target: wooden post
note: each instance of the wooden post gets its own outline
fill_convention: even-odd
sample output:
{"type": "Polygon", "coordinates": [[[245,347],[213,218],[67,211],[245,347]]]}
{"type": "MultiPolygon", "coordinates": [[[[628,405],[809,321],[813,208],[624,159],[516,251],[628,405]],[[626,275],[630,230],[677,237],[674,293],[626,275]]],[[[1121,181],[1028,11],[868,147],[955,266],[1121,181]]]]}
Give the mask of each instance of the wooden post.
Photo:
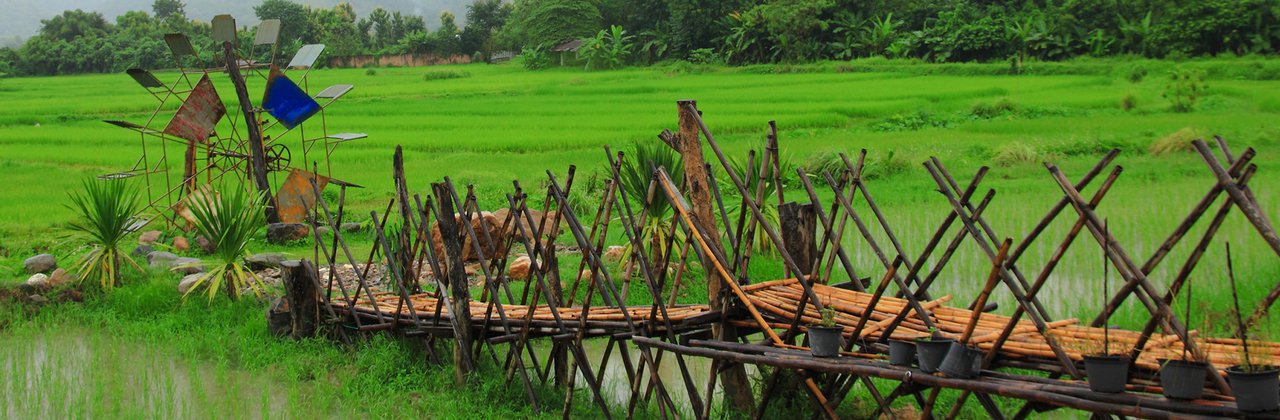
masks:
{"type": "Polygon", "coordinates": [[[411,236],[413,232],[412,226],[414,221],[409,201],[407,183],[404,172],[403,159],[403,154],[401,146],[397,144],[393,157],[393,179],[402,222],[402,227],[396,238],[392,238],[397,241],[399,249],[395,250],[394,255],[388,255],[389,258],[395,258],[397,263],[402,269],[401,287],[413,294],[417,289],[417,274],[414,268],[414,257],[411,247],[411,236]]]}
{"type": "Polygon", "coordinates": [[[271,223],[280,222],[267,174],[261,128],[254,112],[244,79],[240,72],[239,67],[233,45],[229,41],[223,43],[224,57],[228,73],[237,93],[237,97],[244,117],[250,154],[250,172],[256,187],[265,197],[267,201],[266,212],[266,222],[271,223]]]}
{"type": "Polygon", "coordinates": [[[799,204],[794,202],[784,203],[779,208],[779,215],[781,228],[786,251],[790,254],[800,270],[806,273],[811,273],[817,249],[815,240],[816,234],[816,226],[815,209],[812,203],[799,204]]]}
{"type": "Polygon", "coordinates": [[[285,288],[285,298],[288,306],[291,329],[293,339],[301,339],[315,336],[319,322],[319,306],[320,298],[314,266],[306,260],[289,260],[281,263],[282,282],[285,288]]]}
{"type": "MultiPolygon", "coordinates": [[[[677,102],[679,121],[675,147],[682,157],[687,192],[693,214],[705,227],[707,239],[716,248],[723,249],[718,229],[715,223],[714,206],[710,192],[700,137],[700,127],[694,114],[696,102],[689,100],[682,100],[677,102]]],[[[726,363],[720,374],[727,401],[735,409],[743,413],[748,413],[753,409],[754,405],[750,382],[742,365],[737,363],[726,363]]],[[[711,311],[717,311],[723,308],[724,295],[722,282],[734,280],[721,277],[717,271],[708,270],[707,279],[708,298],[711,311]]],[[[724,341],[737,341],[736,328],[726,322],[713,325],[714,338],[724,341]]],[[[711,256],[704,253],[702,263],[704,267],[712,267],[711,256]]]]}
{"type": "Polygon", "coordinates": [[[437,223],[440,229],[440,235],[448,263],[446,273],[450,297],[450,319],[454,326],[455,337],[454,348],[455,382],[459,385],[466,384],[467,376],[475,369],[471,350],[470,290],[461,255],[461,246],[457,222],[453,215],[457,213],[451,193],[445,184],[433,184],[434,194],[438,201],[437,223]]]}

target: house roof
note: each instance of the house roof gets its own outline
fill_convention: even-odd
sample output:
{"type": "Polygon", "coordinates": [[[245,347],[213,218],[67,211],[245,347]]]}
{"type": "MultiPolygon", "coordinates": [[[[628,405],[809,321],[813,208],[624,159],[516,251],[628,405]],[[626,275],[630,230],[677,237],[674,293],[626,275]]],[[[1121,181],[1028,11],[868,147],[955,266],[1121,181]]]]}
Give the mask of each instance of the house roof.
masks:
{"type": "Polygon", "coordinates": [[[567,52],[565,51],[573,52],[578,50],[583,43],[583,39],[573,39],[560,44],[556,46],[551,49],[552,52],[567,52]]]}

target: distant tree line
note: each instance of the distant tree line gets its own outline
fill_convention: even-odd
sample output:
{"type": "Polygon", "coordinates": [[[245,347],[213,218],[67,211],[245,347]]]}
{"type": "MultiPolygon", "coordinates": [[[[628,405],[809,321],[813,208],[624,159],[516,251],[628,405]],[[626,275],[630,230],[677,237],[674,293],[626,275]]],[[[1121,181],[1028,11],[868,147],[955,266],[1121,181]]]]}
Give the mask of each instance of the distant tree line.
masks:
{"type": "MultiPolygon", "coordinates": [[[[282,19],[282,52],[305,43],[326,43],[326,55],[423,53],[489,55],[496,51],[521,52],[527,67],[550,66],[553,46],[578,38],[584,41],[571,61],[593,69],[647,64],[670,60],[728,64],[791,63],[876,56],[921,59],[933,62],[1059,60],[1082,56],[1129,55],[1158,58],[1220,55],[1273,54],[1280,46],[1280,0],[512,0],[478,0],[469,6],[461,28],[453,14],[443,13],[432,31],[423,17],[377,9],[360,18],[346,2],[331,9],[309,7],[287,0],[266,0],[254,10],[260,19],[282,19]]],[[[197,46],[208,45],[208,24],[185,16],[181,0],[156,0],[151,14],[141,11],[125,13],[110,24],[101,14],[74,10],[44,21],[40,32],[18,49],[0,49],[0,72],[25,75],[117,71],[132,67],[158,67],[170,62],[161,34],[176,31],[186,32],[197,46]]]]}
{"type": "MultiPolygon", "coordinates": [[[[23,75],[44,75],[95,72],[119,72],[131,68],[161,68],[174,66],[173,58],[163,39],[163,34],[178,32],[186,34],[196,48],[201,63],[212,63],[214,50],[208,21],[186,17],[182,0],[154,0],[151,12],[131,11],[117,17],[113,24],[100,13],[73,9],[43,21],[39,33],[27,40],[20,48],[0,48],[0,74],[23,75]]],[[[333,8],[313,8],[288,0],[265,0],[253,10],[259,19],[281,19],[279,50],[286,58],[304,44],[319,43],[326,45],[325,56],[344,56],[372,54],[430,53],[439,55],[470,54],[489,55],[495,47],[492,36],[504,23],[512,7],[499,0],[479,0],[468,6],[464,30],[460,28],[456,17],[447,11],[441,14],[435,30],[429,30],[424,17],[376,8],[365,17],[358,17],[350,3],[341,3],[333,8]]],[[[237,37],[243,51],[248,51],[254,36],[254,28],[248,28],[237,37]]],[[[259,47],[261,58],[266,59],[271,52],[259,47]]]]}

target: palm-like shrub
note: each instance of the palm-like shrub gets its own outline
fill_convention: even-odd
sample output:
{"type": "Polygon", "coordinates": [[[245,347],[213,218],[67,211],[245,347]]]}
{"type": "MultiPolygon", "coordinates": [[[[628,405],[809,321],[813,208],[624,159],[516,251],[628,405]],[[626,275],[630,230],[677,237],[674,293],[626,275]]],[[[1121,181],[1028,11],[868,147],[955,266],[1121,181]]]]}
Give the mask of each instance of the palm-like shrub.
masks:
{"type": "Polygon", "coordinates": [[[207,271],[200,276],[188,291],[188,295],[198,289],[206,288],[210,302],[220,288],[225,290],[229,298],[238,300],[241,290],[248,288],[260,296],[262,291],[261,280],[242,262],[248,254],[247,245],[249,240],[264,222],[264,200],[261,194],[247,192],[242,188],[234,188],[231,192],[222,196],[215,194],[204,194],[204,199],[192,200],[191,210],[196,220],[195,227],[199,233],[212,241],[215,247],[211,255],[211,263],[206,265],[207,271]]]}
{"type": "MultiPolygon", "coordinates": [[[[634,145],[634,152],[623,161],[620,170],[621,191],[626,194],[632,206],[639,208],[648,200],[649,186],[654,174],[659,167],[664,168],[674,182],[679,183],[684,179],[682,162],[675,152],[665,145],[657,142],[641,143],[637,141],[634,145]]],[[[665,195],[659,187],[656,191],[644,214],[644,225],[640,227],[640,242],[649,241],[650,258],[654,261],[667,251],[666,246],[671,228],[671,206],[665,195]]],[[[623,254],[624,261],[628,261],[633,251],[629,243],[623,254]]],[[[677,241],[681,234],[677,231],[677,241]]]]}
{"type": "Polygon", "coordinates": [[[80,273],[79,280],[96,277],[104,290],[109,290],[120,283],[120,266],[122,260],[140,271],[141,269],[132,259],[122,256],[119,247],[121,241],[129,232],[130,226],[141,211],[142,207],[139,200],[139,190],[130,187],[122,180],[99,182],[92,180],[85,180],[82,191],[70,195],[72,203],[70,207],[80,218],[71,224],[72,229],[86,236],[94,244],[94,249],[84,256],[76,265],[76,270],[80,273]]]}

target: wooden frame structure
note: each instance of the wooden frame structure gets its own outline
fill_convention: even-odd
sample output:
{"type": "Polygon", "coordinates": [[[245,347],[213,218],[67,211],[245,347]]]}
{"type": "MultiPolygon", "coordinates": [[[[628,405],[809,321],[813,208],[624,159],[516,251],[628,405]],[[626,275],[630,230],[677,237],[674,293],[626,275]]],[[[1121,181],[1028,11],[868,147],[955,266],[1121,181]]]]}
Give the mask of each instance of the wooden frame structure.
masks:
{"type": "MultiPolygon", "coordinates": [[[[472,185],[461,192],[448,177],[432,185],[429,196],[410,195],[399,148],[392,163],[397,195],[382,213],[370,212],[377,241],[365,260],[355,258],[341,233],[345,188],[334,212],[320,199],[309,223],[330,228],[331,239],[314,232],[316,260],[329,274],[316,276],[326,318],[340,336],[392,330],[424,341],[431,361],[451,360],[462,383],[480,362],[502,366],[509,383],[517,377],[534,409],[546,410],[550,402],[537,400],[534,386],[555,384],[568,390],[561,413],[568,417],[578,390],[586,390],[602,417],[633,416],[642,406],[664,417],[712,417],[718,380],[735,381],[733,370],[745,364],[771,367],[760,395],[725,393],[735,408],[748,407],[758,419],[787,382],[796,384],[813,401],[816,415],[835,419],[838,406],[860,385],[885,416],[898,398],[911,396],[925,417],[957,417],[971,395],[990,418],[1020,417],[1060,407],[1130,417],[1240,417],[1222,374],[1212,375],[1205,399],[1192,402],[1169,400],[1158,395],[1155,359],[1184,344],[1220,369],[1239,339],[1211,338],[1202,349],[1169,306],[1232,208],[1237,208],[1280,257],[1280,240],[1247,184],[1257,169],[1252,148],[1234,156],[1224,139],[1215,140],[1228,165],[1224,166],[1205,141],[1194,143],[1216,183],[1141,267],[1109,231],[1097,210],[1123,171],[1113,149],[1074,183],[1055,165],[1045,164],[1050,178],[1063,195],[1020,241],[997,233],[985,213],[996,194],[980,187],[989,169],[981,167],[963,187],[937,157],[923,163],[949,211],[917,254],[906,248],[877,204],[863,175],[866,150],[851,158],[841,155],[843,169],[819,174],[834,199],[825,206],[809,173],[797,170],[817,230],[806,244],[790,230],[785,237],[764,213],[768,183],[782,179],[776,127],[770,122],[765,150],[749,156],[746,174],[732,166],[693,101],[679,101],[679,132],[664,131],[658,138],[686,156],[684,179],[674,179],[663,167],[654,172],[643,203],[621,191],[624,155],[605,148],[608,168],[594,215],[577,214],[569,197],[576,187],[574,166],[561,179],[548,170],[545,184],[534,192],[514,181],[498,227],[483,213],[472,185]],[[1080,351],[1071,346],[1099,334],[1108,319],[1102,315],[1088,326],[1052,318],[1038,296],[1069,249],[1086,230],[1125,282],[1107,304],[1114,310],[1132,294],[1152,316],[1142,331],[1109,330],[1111,341],[1131,345],[1135,369],[1125,394],[1097,394],[1084,386],[1080,351]],[[963,338],[984,352],[982,375],[973,379],[950,378],[886,364],[887,341],[936,334],[963,338]],[[952,297],[935,293],[945,267],[967,242],[988,257],[992,271],[981,297],[965,306],[946,305],[952,297]],[[1148,277],[1224,192],[1226,197],[1168,288],[1162,291],[1148,277]],[[809,356],[802,337],[823,308],[833,309],[846,339],[841,358],[820,359],[809,356]],[[630,282],[609,269],[604,258],[610,228],[620,228],[646,297],[627,296],[630,282]],[[759,232],[777,248],[788,279],[753,282],[747,271],[759,232]],[[1020,264],[1028,248],[1064,213],[1075,215],[1073,225],[1042,266],[1020,264]],[[713,279],[706,304],[675,304],[684,276],[694,261],[713,279]],[[649,243],[642,233],[649,211],[662,198],[673,208],[666,243],[649,243]],[[622,363],[628,385],[625,404],[607,402],[601,385],[611,359],[622,363]],[[997,315],[984,299],[999,285],[1017,302],[1009,315],[997,315]],[[529,274],[524,281],[507,278],[510,248],[527,257],[529,274]],[[848,253],[851,244],[872,250],[879,267],[855,267],[848,253]],[[712,359],[706,384],[695,382],[688,357],[712,359]],[[563,273],[559,259],[565,244],[581,256],[577,271],[563,273]],[[945,411],[936,406],[939,389],[961,390],[960,398],[945,411]],[[583,349],[585,339],[604,340],[606,351],[595,359],[583,349]],[[996,396],[1026,401],[1015,414],[1002,412],[996,396]],[[656,372],[674,360],[681,377],[665,381],[656,372]],[[872,379],[899,381],[892,393],[883,396],[872,379]],[[726,212],[725,198],[740,200],[737,221],[726,212]],[[723,195],[716,175],[727,178],[734,191],[723,195]],[[534,339],[548,340],[550,349],[539,353],[531,344],[534,339]],[[1002,367],[1041,372],[1044,376],[1001,372],[1002,367]],[[477,256],[472,280],[463,253],[477,256]],[[716,162],[702,163],[702,145],[708,146],[716,162]],[[349,267],[354,279],[337,278],[340,266],[349,267]],[[837,269],[851,281],[831,285],[837,269]],[[1089,198],[1081,193],[1105,173],[1089,198]],[[875,274],[879,281],[865,281],[858,273],[875,274]],[[388,234],[393,214],[401,227],[388,234]],[[452,358],[439,346],[452,341],[452,358]],[[850,221],[858,235],[846,235],[850,221]]],[[[1279,283],[1253,312],[1250,323],[1260,322],[1280,294],[1279,283]]],[[[1280,343],[1264,343],[1260,348],[1280,357],[1280,343]]]]}

